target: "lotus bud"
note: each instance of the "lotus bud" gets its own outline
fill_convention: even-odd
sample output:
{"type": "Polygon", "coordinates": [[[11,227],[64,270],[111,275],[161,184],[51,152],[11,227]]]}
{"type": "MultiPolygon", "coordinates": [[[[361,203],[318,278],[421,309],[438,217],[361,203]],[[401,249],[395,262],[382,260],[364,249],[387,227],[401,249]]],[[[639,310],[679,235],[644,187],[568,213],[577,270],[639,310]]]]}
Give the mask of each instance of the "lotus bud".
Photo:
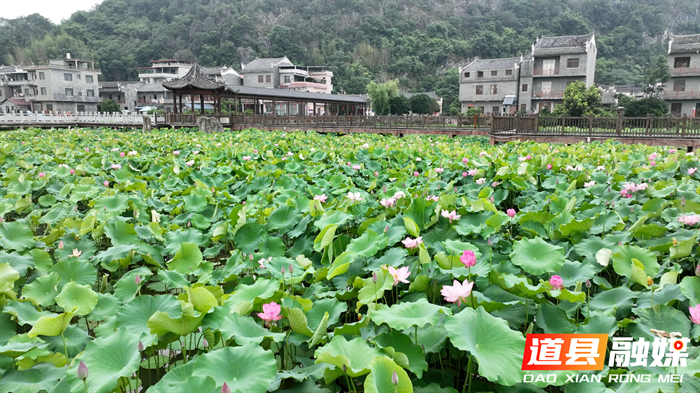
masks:
{"type": "Polygon", "coordinates": [[[559,183],[559,179],[556,180],[556,185],[560,184],[559,183]]]}
{"type": "Polygon", "coordinates": [[[342,368],[344,373],[347,373],[347,369],[346,365],[343,365],[342,368]]]}
{"type": "Polygon", "coordinates": [[[284,276],[285,272],[285,268],[283,267],[281,267],[281,272],[284,276]]]}
{"type": "Polygon", "coordinates": [[[58,245],[58,249],[60,249],[60,250],[64,249],[64,245],[63,241],[60,241],[58,245]]]}
{"type": "Polygon", "coordinates": [[[253,255],[251,252],[249,255],[249,260],[253,261],[253,255]]]}
{"type": "Polygon", "coordinates": [[[231,390],[229,386],[225,383],[224,383],[221,389],[221,393],[231,393],[231,390]]]}
{"type": "Polygon", "coordinates": [[[681,202],[681,206],[684,207],[685,207],[686,203],[685,199],[686,198],[682,197],[681,202]]]}
{"type": "Polygon", "coordinates": [[[293,274],[294,270],[292,265],[290,264],[289,263],[289,267],[288,267],[290,275],[293,274]]]}
{"type": "Polygon", "coordinates": [[[378,278],[376,272],[373,272],[372,279],[373,283],[377,284],[378,278]]]}
{"type": "Polygon", "coordinates": [[[492,242],[490,238],[487,240],[487,244],[490,248],[492,246],[492,242]]]}
{"type": "Polygon", "coordinates": [[[495,203],[495,200],[493,196],[491,196],[490,199],[491,203],[495,203]]]}
{"type": "Polygon", "coordinates": [[[396,371],[393,371],[392,376],[392,384],[396,387],[398,385],[399,381],[398,375],[397,375],[396,371]]]}
{"type": "Polygon", "coordinates": [[[140,285],[141,281],[142,281],[139,275],[136,275],[135,278],[135,283],[138,285],[140,285]]]}
{"type": "Polygon", "coordinates": [[[653,283],[653,279],[649,276],[647,276],[647,284],[648,286],[652,286],[654,282],[653,283]]]}
{"type": "Polygon", "coordinates": [[[208,341],[205,339],[203,339],[203,347],[206,347],[204,348],[208,347],[208,341]]]}
{"type": "Polygon", "coordinates": [[[620,240],[618,243],[619,246],[622,246],[623,244],[620,240]]]}
{"type": "Polygon", "coordinates": [[[590,280],[587,280],[585,284],[586,288],[591,288],[592,285],[590,280]]]}
{"type": "Polygon", "coordinates": [[[141,341],[139,341],[137,347],[137,348],[139,352],[143,352],[145,348],[144,347],[144,346],[141,341]]]}
{"type": "Polygon", "coordinates": [[[696,267],[695,271],[695,275],[699,277],[700,277],[700,265],[699,263],[696,267]]]}
{"type": "Polygon", "coordinates": [[[613,200],[611,203],[611,207],[614,208],[615,207],[615,203],[613,200]]]}
{"type": "Polygon", "coordinates": [[[389,226],[386,226],[384,229],[384,233],[387,233],[389,229],[389,226]]]}
{"type": "Polygon", "coordinates": [[[79,365],[77,369],[77,375],[80,380],[86,380],[89,374],[88,368],[83,361],[80,361],[79,365]]]}

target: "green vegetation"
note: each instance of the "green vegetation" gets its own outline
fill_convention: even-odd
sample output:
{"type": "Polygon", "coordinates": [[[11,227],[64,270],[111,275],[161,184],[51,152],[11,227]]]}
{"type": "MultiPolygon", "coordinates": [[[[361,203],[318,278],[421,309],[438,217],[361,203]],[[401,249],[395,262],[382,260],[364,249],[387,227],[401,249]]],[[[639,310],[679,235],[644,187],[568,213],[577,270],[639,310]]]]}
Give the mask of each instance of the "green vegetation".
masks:
{"type": "Polygon", "coordinates": [[[643,84],[645,72],[667,48],[663,39],[669,31],[678,34],[700,33],[700,21],[696,0],[525,0],[449,2],[430,0],[388,0],[378,3],[367,0],[218,1],[214,2],[158,0],[106,0],[93,11],[79,12],[57,27],[40,16],[0,21],[0,64],[33,63],[70,54],[98,59],[105,80],[135,80],[139,68],[158,58],[196,58],[205,66],[223,65],[236,66],[257,57],[288,55],[293,62],[303,65],[328,65],[334,69],[334,88],[351,94],[364,93],[369,82],[398,78],[401,88],[419,92],[437,90],[447,110],[457,96],[457,66],[477,56],[484,58],[516,56],[528,52],[538,36],[585,34],[595,30],[598,47],[597,82],[603,84],[643,84]]]}
{"type": "MultiPolygon", "coordinates": [[[[556,386],[522,384],[525,333],[598,333],[654,340],[650,329],[678,332],[687,340],[687,365],[655,365],[656,374],[683,374],[682,382],[664,384],[663,391],[695,392],[700,364],[700,279],[697,275],[700,205],[698,159],[675,149],[613,143],[568,146],[530,143],[489,146],[483,139],[409,136],[399,139],[369,133],[344,136],[250,130],[212,134],[159,130],[146,134],[81,129],[48,131],[29,130],[2,133],[0,164],[0,390],[14,392],[86,392],[145,391],[158,393],[206,391],[283,392],[417,392],[572,391],[564,376],[578,371],[562,372],[556,386]]],[[[591,372],[604,378],[606,392],[629,392],[637,387],[606,382],[609,369],[591,372]]]]}
{"type": "Polygon", "coordinates": [[[632,100],[628,98],[625,100],[620,99],[620,106],[624,106],[625,110],[624,115],[628,117],[643,117],[649,114],[656,117],[666,116],[668,113],[668,107],[667,103],[660,99],[655,97],[650,97],[637,100],[632,100]]]}
{"type": "Polygon", "coordinates": [[[120,112],[120,108],[118,103],[117,102],[113,100],[108,99],[103,101],[100,104],[100,109],[102,112],[106,112],[111,113],[120,112]]]}
{"type": "Polygon", "coordinates": [[[398,95],[393,97],[389,100],[391,114],[397,115],[401,115],[408,114],[411,110],[411,104],[408,98],[402,95],[398,95]]]}
{"type": "Polygon", "coordinates": [[[398,85],[396,80],[393,80],[383,83],[370,82],[367,87],[367,93],[371,101],[372,109],[376,115],[384,116],[390,114],[391,110],[391,99],[398,95],[398,85]]]}
{"type": "Polygon", "coordinates": [[[566,87],[563,97],[563,103],[556,106],[553,115],[556,116],[565,116],[578,117],[592,115],[614,116],[610,111],[605,111],[602,105],[602,95],[599,89],[595,86],[591,86],[587,88],[585,83],[581,81],[577,81],[572,83],[566,87]]]}

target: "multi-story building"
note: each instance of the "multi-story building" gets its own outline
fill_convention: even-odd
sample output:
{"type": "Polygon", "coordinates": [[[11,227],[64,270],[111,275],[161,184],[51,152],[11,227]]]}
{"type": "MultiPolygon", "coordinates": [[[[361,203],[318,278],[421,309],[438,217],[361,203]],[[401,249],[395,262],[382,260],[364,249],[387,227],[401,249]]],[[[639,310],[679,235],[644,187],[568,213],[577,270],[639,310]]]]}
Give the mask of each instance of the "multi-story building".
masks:
{"type": "Polygon", "coordinates": [[[160,83],[170,81],[182,77],[187,74],[192,67],[193,61],[182,59],[167,59],[165,60],[152,60],[150,67],[138,67],[139,71],[139,81],[146,83],[160,83]]]}
{"type": "Polygon", "coordinates": [[[117,82],[100,82],[100,101],[112,100],[118,103],[121,110],[128,111],[135,111],[135,109],[138,105],[138,88],[146,84],[142,82],[130,81],[121,81],[117,82]]]}
{"type": "Polygon", "coordinates": [[[461,108],[463,112],[472,107],[483,109],[481,113],[493,113],[538,112],[546,108],[553,109],[554,105],[562,102],[563,92],[568,85],[576,81],[582,81],[588,86],[593,85],[595,73],[595,63],[597,54],[594,33],[582,36],[540,37],[532,48],[532,53],[525,56],[499,59],[477,59],[460,69],[460,96],[461,108]]]}
{"type": "Polygon", "coordinates": [[[37,112],[51,111],[56,112],[91,112],[96,111],[99,100],[99,91],[98,76],[101,70],[94,68],[93,60],[79,59],[72,59],[68,53],[65,59],[51,60],[45,65],[17,66],[12,69],[5,67],[0,74],[0,89],[7,98],[21,99],[29,103],[32,111],[37,112]]]}
{"type": "Polygon", "coordinates": [[[270,58],[256,59],[246,64],[242,64],[242,69],[241,74],[243,78],[243,85],[251,87],[260,87],[282,89],[331,94],[333,88],[332,81],[333,73],[325,67],[319,66],[296,66],[286,57],[280,58],[270,58]]]}
{"type": "Polygon", "coordinates": [[[669,104],[671,113],[678,116],[684,115],[700,117],[700,34],[693,35],[672,35],[669,41],[668,60],[668,64],[671,77],[670,81],[666,85],[663,95],[663,99],[669,104]]]}

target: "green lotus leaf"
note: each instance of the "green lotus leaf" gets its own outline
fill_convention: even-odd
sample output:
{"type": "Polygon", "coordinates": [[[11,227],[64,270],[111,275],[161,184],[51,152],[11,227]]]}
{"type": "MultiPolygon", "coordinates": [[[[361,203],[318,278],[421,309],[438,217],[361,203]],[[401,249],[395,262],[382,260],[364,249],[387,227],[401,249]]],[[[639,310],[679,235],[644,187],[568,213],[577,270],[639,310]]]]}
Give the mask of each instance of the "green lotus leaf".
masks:
{"type": "Polygon", "coordinates": [[[166,285],[167,288],[176,289],[191,285],[186,276],[175,271],[159,270],[157,274],[159,281],[166,285]]]}
{"type": "Polygon", "coordinates": [[[14,287],[14,282],[18,280],[20,276],[19,272],[13,269],[9,263],[0,263],[0,293],[7,291],[12,291],[14,287]]]}
{"type": "Polygon", "coordinates": [[[565,264],[565,253],[562,247],[552,245],[546,242],[542,238],[538,237],[533,239],[523,239],[516,242],[510,255],[513,264],[519,266],[528,273],[535,275],[539,275],[558,271],[565,264]]]}
{"type": "Polygon", "coordinates": [[[192,374],[196,376],[209,377],[215,379],[218,389],[225,383],[230,386],[232,390],[244,393],[267,393],[268,386],[274,381],[277,370],[277,364],[272,352],[263,350],[259,345],[248,344],[240,347],[227,347],[209,352],[201,356],[195,361],[192,374]]]}
{"type": "Polygon", "coordinates": [[[5,373],[0,384],[4,391],[16,393],[36,393],[42,391],[52,391],[57,382],[66,376],[67,369],[63,367],[59,368],[49,363],[39,363],[31,368],[24,370],[17,370],[11,369],[5,373]]]}
{"type": "Polygon", "coordinates": [[[365,393],[381,393],[385,392],[406,393],[413,393],[413,386],[411,380],[405,370],[390,359],[385,357],[377,357],[370,363],[369,367],[371,372],[367,377],[364,384],[365,389],[365,393]],[[398,384],[394,386],[393,379],[394,372],[398,377],[398,384]]]}
{"type": "Polygon", "coordinates": [[[97,303],[91,313],[87,317],[91,320],[96,321],[100,321],[112,316],[116,316],[120,309],[122,305],[122,301],[114,295],[108,293],[104,294],[102,293],[98,293],[98,299],[97,303]]]}
{"type": "Polygon", "coordinates": [[[79,285],[74,282],[70,282],[63,286],[61,293],[55,298],[57,304],[61,307],[67,310],[74,309],[73,313],[77,315],[82,316],[89,314],[94,308],[98,301],[98,295],[93,291],[89,285],[79,285]]]}
{"type": "Polygon", "coordinates": [[[50,272],[55,272],[60,277],[60,281],[58,283],[58,288],[60,289],[69,282],[74,282],[80,285],[90,285],[96,281],[97,271],[93,265],[87,262],[83,262],[73,258],[60,262],[50,268],[50,272]]]}
{"type": "Polygon", "coordinates": [[[148,268],[142,266],[142,267],[130,271],[122,276],[116,284],[114,291],[114,295],[124,303],[127,303],[133,299],[137,293],[139,289],[143,284],[136,284],[136,276],[138,275],[142,281],[148,280],[152,273],[148,268]]]}
{"type": "Polygon", "coordinates": [[[238,313],[240,315],[246,315],[253,309],[253,302],[257,299],[265,300],[273,296],[274,294],[280,287],[278,282],[274,280],[258,279],[253,285],[240,285],[236,290],[224,303],[227,306],[234,312],[238,313]]]}
{"type": "Polygon", "coordinates": [[[112,196],[103,197],[95,199],[95,208],[99,211],[106,211],[115,215],[119,215],[124,212],[128,209],[128,196],[121,194],[116,194],[112,196]]]}
{"type": "Polygon", "coordinates": [[[41,311],[30,301],[22,301],[14,300],[7,303],[7,305],[3,308],[2,312],[15,317],[15,318],[20,325],[24,325],[28,324],[33,325],[43,316],[51,316],[56,314],[46,311],[41,311]]]}
{"type": "Polygon", "coordinates": [[[351,240],[345,252],[351,252],[364,257],[370,257],[376,254],[380,250],[386,247],[388,243],[388,238],[382,234],[378,234],[371,230],[366,230],[359,238],[351,240]]]}
{"type": "Polygon", "coordinates": [[[258,249],[263,240],[263,235],[265,232],[264,226],[254,223],[249,223],[244,225],[238,230],[234,236],[234,242],[236,246],[242,253],[247,254],[251,253],[258,249]]]}
{"type": "Polygon", "coordinates": [[[174,270],[181,274],[190,274],[200,266],[203,260],[203,257],[198,246],[194,243],[185,242],[180,245],[172,261],[166,263],[166,264],[170,270],[174,270]]]}
{"type": "Polygon", "coordinates": [[[29,227],[29,225],[16,221],[12,222],[6,222],[0,223],[0,246],[6,250],[23,251],[34,246],[35,241],[34,240],[32,231],[29,227]]]}
{"type": "Polygon", "coordinates": [[[323,229],[317,236],[314,241],[314,250],[318,252],[322,251],[325,248],[332,243],[335,236],[335,233],[338,226],[334,224],[331,224],[323,229]]]}
{"type": "Polygon", "coordinates": [[[169,313],[160,311],[156,311],[149,319],[147,323],[150,333],[161,337],[169,333],[172,333],[178,336],[185,336],[195,331],[200,325],[202,320],[206,314],[196,315],[194,307],[188,303],[180,302],[182,313],[179,317],[175,318],[171,317],[169,313]]]}
{"type": "Polygon", "coordinates": [[[74,325],[69,325],[63,333],[63,335],[51,336],[41,336],[41,339],[49,344],[48,349],[56,353],[64,354],[64,349],[67,350],[68,357],[71,358],[76,356],[83,351],[88,342],[92,341],[92,337],[87,334],[84,330],[74,325]],[[66,346],[64,347],[63,338],[66,342],[66,346]]]}
{"type": "Polygon", "coordinates": [[[649,330],[654,329],[669,332],[677,332],[681,333],[683,337],[688,337],[691,329],[691,323],[685,313],[667,305],[656,305],[651,308],[644,309],[638,308],[633,309],[633,313],[639,317],[638,322],[627,326],[630,333],[634,338],[643,337],[652,338],[656,336],[649,330]]]}
{"type": "Polygon", "coordinates": [[[329,299],[324,299],[313,302],[313,306],[306,314],[308,325],[311,330],[316,330],[327,311],[329,313],[328,324],[331,326],[338,323],[341,314],[347,311],[347,303],[342,303],[334,298],[327,298],[329,299]]]}
{"type": "Polygon", "coordinates": [[[177,231],[167,232],[165,236],[165,243],[167,254],[171,255],[176,253],[182,243],[193,243],[199,245],[204,244],[203,239],[202,233],[195,229],[191,228],[187,230],[181,230],[177,231]]]}
{"type": "Polygon", "coordinates": [[[20,335],[15,335],[4,345],[0,346],[0,354],[14,358],[24,355],[29,351],[35,348],[44,349],[48,347],[49,343],[45,342],[41,339],[37,337],[30,337],[25,334],[18,334],[20,335]]]}
{"type": "Polygon", "coordinates": [[[267,221],[267,229],[270,231],[277,231],[280,233],[284,233],[289,231],[297,225],[301,219],[302,215],[298,210],[290,206],[285,205],[278,208],[272,212],[267,221]]]}
{"type": "Polygon", "coordinates": [[[425,359],[425,356],[421,347],[415,344],[415,342],[405,334],[403,334],[393,329],[392,331],[382,334],[375,338],[376,344],[381,348],[392,348],[396,351],[405,355],[408,362],[407,368],[419,378],[422,378],[423,372],[428,371],[428,364],[425,359]]]}
{"type": "Polygon", "coordinates": [[[329,225],[334,224],[340,227],[353,217],[352,215],[343,212],[338,210],[331,213],[326,211],[321,218],[317,220],[314,224],[319,230],[321,230],[329,225]]]}
{"type": "Polygon", "coordinates": [[[173,391],[172,386],[179,386],[186,383],[190,379],[192,378],[192,373],[195,362],[189,362],[187,363],[178,365],[165,374],[153,387],[149,388],[148,392],[161,393],[169,393],[173,391]]]}
{"type": "Polygon", "coordinates": [[[525,344],[525,339],[521,332],[517,332],[510,329],[506,321],[492,316],[485,311],[483,307],[476,309],[466,308],[455,316],[447,317],[445,325],[451,341],[453,345],[462,350],[467,351],[475,357],[479,365],[478,370],[480,375],[492,382],[507,386],[512,386],[523,381],[523,373],[521,369],[525,344]]]}
{"type": "Polygon", "coordinates": [[[306,316],[302,310],[298,308],[290,308],[286,307],[283,309],[285,315],[289,321],[289,323],[291,330],[297,333],[312,337],[314,333],[308,326],[308,322],[306,316]]]}
{"type": "Polygon", "coordinates": [[[57,336],[62,334],[66,329],[68,327],[73,316],[73,312],[67,312],[57,315],[43,316],[36,321],[31,330],[26,334],[30,337],[35,337],[40,335],[45,336],[57,336]]]}
{"type": "Polygon", "coordinates": [[[376,271],[377,279],[376,284],[371,277],[362,280],[362,287],[358,294],[358,304],[369,304],[372,302],[376,302],[384,296],[384,292],[393,288],[394,281],[390,274],[385,269],[380,269],[376,271]]]}
{"type": "Polygon", "coordinates": [[[154,342],[157,338],[151,336],[150,329],[148,326],[149,319],[158,311],[166,313],[175,318],[181,316],[182,312],[180,304],[174,297],[167,295],[158,295],[154,296],[148,295],[143,295],[137,297],[122,307],[117,314],[115,326],[116,329],[125,328],[132,333],[141,335],[141,339],[144,345],[148,345],[154,342]]]}
{"type": "Polygon", "coordinates": [[[415,302],[401,302],[388,307],[383,304],[379,304],[376,310],[371,313],[372,320],[378,325],[385,323],[393,329],[404,330],[410,327],[415,326],[422,327],[426,325],[436,325],[440,319],[440,314],[451,314],[448,308],[429,303],[426,299],[422,298],[415,302]]]}
{"type": "Polygon", "coordinates": [[[105,225],[104,229],[105,235],[110,238],[114,246],[132,245],[140,240],[133,224],[129,224],[122,221],[115,221],[105,225]]]}
{"type": "MultiPolygon", "coordinates": [[[[623,245],[618,247],[618,252],[612,255],[613,267],[616,273],[622,276],[629,277],[632,275],[633,259],[637,260],[643,265],[643,269],[645,276],[655,277],[659,271],[659,267],[656,256],[650,250],[635,246],[623,245]]],[[[644,281],[647,279],[644,276],[644,281]]]]}
{"type": "Polygon", "coordinates": [[[691,307],[693,307],[700,304],[700,277],[695,277],[687,276],[682,279],[679,285],[680,291],[685,297],[689,299],[691,307]]]}
{"type": "Polygon", "coordinates": [[[369,368],[371,361],[378,357],[385,357],[384,353],[378,349],[369,346],[360,336],[348,341],[342,335],[335,335],[330,342],[315,351],[316,363],[322,362],[335,365],[337,369],[342,369],[345,365],[347,369],[347,375],[354,378],[371,372],[369,368]]]}
{"type": "Polygon", "coordinates": [[[442,387],[436,383],[432,383],[424,387],[417,386],[413,388],[414,393],[459,393],[459,391],[451,387],[442,387]]]}
{"type": "Polygon", "coordinates": [[[194,307],[198,311],[202,313],[207,313],[211,309],[218,306],[218,302],[216,298],[210,291],[205,288],[201,287],[197,287],[193,288],[189,287],[185,287],[185,290],[188,296],[188,300],[194,307]]]}
{"type": "Polygon", "coordinates": [[[281,342],[285,337],[285,333],[274,333],[269,330],[262,327],[249,317],[243,317],[233,313],[224,315],[220,322],[220,331],[223,338],[227,340],[233,338],[239,345],[254,344],[260,344],[264,339],[269,337],[276,342],[281,342]]]}
{"type": "Polygon", "coordinates": [[[193,212],[198,212],[203,211],[207,204],[207,200],[205,196],[195,194],[191,194],[184,197],[183,200],[185,203],[185,210],[193,212]]]}

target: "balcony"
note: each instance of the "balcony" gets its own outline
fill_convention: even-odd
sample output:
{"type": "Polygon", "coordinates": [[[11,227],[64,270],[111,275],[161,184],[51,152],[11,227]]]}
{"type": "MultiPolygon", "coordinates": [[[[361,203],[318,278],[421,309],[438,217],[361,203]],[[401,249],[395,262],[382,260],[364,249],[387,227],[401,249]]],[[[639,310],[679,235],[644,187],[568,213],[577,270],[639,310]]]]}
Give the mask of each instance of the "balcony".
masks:
{"type": "Polygon", "coordinates": [[[49,69],[69,70],[74,71],[87,71],[92,72],[101,73],[101,70],[96,68],[90,67],[79,67],[62,65],[54,64],[48,65],[38,65],[22,66],[22,68],[26,70],[49,69]]]}
{"type": "Polygon", "coordinates": [[[532,96],[533,99],[562,99],[563,97],[564,92],[562,91],[533,91],[532,96]]]}
{"type": "Polygon", "coordinates": [[[670,68],[669,71],[671,76],[700,76],[700,67],[681,67],[677,68],[670,68]]]}
{"type": "Polygon", "coordinates": [[[663,99],[667,100],[688,99],[700,99],[700,91],[694,91],[664,91],[663,95],[663,99]]]}
{"type": "Polygon", "coordinates": [[[554,76],[559,75],[559,68],[549,68],[545,69],[541,68],[537,68],[533,69],[533,75],[538,76],[554,76]]]}
{"type": "MultiPolygon", "coordinates": [[[[74,95],[70,96],[65,94],[55,93],[53,95],[53,100],[57,101],[76,102],[92,103],[96,103],[100,102],[100,96],[82,96],[74,95]]],[[[45,101],[49,101],[48,97],[45,101]]]]}

